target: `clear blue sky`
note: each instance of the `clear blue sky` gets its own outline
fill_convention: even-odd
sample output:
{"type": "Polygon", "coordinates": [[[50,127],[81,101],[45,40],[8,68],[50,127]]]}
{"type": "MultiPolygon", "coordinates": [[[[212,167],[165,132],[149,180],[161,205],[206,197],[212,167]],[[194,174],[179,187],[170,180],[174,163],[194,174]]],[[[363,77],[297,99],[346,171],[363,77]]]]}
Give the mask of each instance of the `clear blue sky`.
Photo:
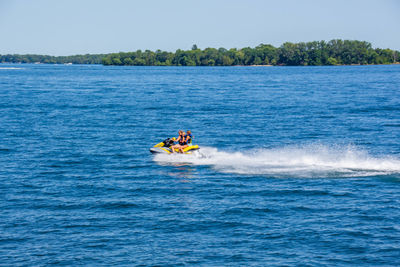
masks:
{"type": "Polygon", "coordinates": [[[376,47],[400,50],[400,1],[394,0],[285,0],[278,1],[258,0],[204,0],[200,1],[182,0],[149,0],[143,1],[123,0],[0,0],[0,54],[13,53],[31,53],[57,55],[67,55],[89,53],[106,53],[142,49],[174,51],[179,48],[189,50],[194,43],[200,48],[212,47],[239,48],[248,46],[253,47],[261,43],[278,46],[287,41],[293,42],[337,39],[353,39],[369,41],[376,47]]]}

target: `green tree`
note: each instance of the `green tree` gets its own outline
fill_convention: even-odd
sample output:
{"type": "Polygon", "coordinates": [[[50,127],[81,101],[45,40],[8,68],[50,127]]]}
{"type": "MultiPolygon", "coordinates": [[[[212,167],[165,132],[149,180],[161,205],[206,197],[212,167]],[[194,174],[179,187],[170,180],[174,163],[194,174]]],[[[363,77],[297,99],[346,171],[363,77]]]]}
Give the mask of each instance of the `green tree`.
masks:
{"type": "Polygon", "coordinates": [[[112,58],[112,61],[113,65],[122,65],[121,58],[120,60],[119,56],[116,56],[112,58]]]}
{"type": "Polygon", "coordinates": [[[331,57],[329,57],[327,61],[327,65],[337,65],[337,60],[335,58],[331,57]]]}
{"type": "Polygon", "coordinates": [[[144,59],[140,58],[135,58],[133,61],[133,65],[138,66],[142,66],[146,65],[146,61],[144,59]]]}
{"type": "Polygon", "coordinates": [[[133,60],[130,58],[128,57],[123,60],[124,65],[133,65],[133,60]]]}

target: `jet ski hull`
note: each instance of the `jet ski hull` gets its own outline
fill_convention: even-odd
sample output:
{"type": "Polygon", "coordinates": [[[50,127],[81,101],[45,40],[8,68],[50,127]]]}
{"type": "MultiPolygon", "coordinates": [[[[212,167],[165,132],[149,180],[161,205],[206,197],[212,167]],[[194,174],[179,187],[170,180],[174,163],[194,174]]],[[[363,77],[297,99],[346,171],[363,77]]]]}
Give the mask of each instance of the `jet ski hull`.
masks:
{"type": "Polygon", "coordinates": [[[152,147],[151,149],[150,147],[150,152],[153,154],[161,154],[159,153],[166,154],[171,153],[171,150],[169,148],[163,147],[152,147]]]}
{"type": "MultiPolygon", "coordinates": [[[[162,142],[158,144],[151,148],[150,147],[150,152],[154,154],[170,154],[172,153],[171,148],[167,147],[165,147],[163,142],[162,142]]],[[[190,154],[195,151],[200,149],[198,145],[191,145],[183,149],[185,155],[186,154],[190,154]]],[[[176,151],[174,152],[179,153],[179,150],[177,149],[174,150],[176,151]]]]}

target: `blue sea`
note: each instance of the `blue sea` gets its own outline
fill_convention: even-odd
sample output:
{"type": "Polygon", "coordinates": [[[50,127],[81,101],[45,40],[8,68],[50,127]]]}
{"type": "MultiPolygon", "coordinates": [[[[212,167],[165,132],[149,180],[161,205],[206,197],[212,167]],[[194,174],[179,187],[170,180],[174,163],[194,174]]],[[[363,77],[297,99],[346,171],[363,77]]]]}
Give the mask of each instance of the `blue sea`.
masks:
{"type": "Polygon", "coordinates": [[[290,67],[109,67],[98,65],[62,65],[0,64],[0,265],[5,266],[198,266],[400,266],[400,65],[374,66],[290,67]],[[166,138],[176,136],[179,129],[191,130],[200,150],[192,155],[152,155],[148,149],[166,138]]]}

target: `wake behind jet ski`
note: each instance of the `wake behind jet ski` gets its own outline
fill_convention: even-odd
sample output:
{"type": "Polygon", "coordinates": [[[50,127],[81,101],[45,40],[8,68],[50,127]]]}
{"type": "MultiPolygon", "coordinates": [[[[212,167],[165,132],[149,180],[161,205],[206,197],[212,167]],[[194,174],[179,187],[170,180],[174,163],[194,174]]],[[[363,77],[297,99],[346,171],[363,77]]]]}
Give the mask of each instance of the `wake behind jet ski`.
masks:
{"type": "Polygon", "coordinates": [[[190,131],[187,131],[187,134],[185,138],[185,134],[183,131],[179,131],[179,135],[178,139],[174,138],[168,138],[166,139],[162,142],[155,145],[154,147],[150,148],[150,152],[154,154],[155,153],[159,153],[170,154],[177,153],[190,154],[195,151],[200,149],[198,145],[193,145],[192,142],[193,136],[192,136],[190,131]],[[175,142],[179,142],[179,144],[175,144],[175,142]]]}

